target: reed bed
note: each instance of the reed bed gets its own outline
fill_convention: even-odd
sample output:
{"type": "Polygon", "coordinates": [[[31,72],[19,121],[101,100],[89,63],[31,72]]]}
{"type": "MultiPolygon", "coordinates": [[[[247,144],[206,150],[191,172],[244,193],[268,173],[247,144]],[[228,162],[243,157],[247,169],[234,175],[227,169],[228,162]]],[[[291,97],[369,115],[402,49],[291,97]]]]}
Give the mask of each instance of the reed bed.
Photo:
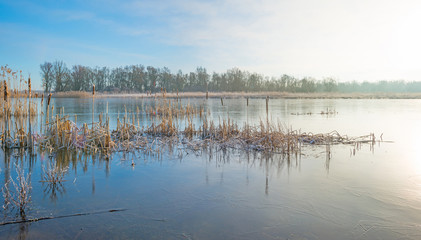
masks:
{"type": "MultiPolygon", "coordinates": [[[[131,151],[135,149],[141,149],[147,152],[157,150],[162,145],[167,143],[199,147],[211,144],[224,148],[232,148],[289,154],[299,154],[303,145],[309,145],[354,144],[354,149],[358,149],[358,144],[369,143],[374,145],[375,139],[374,134],[352,138],[334,131],[330,133],[322,134],[304,133],[289,128],[279,123],[274,123],[267,119],[256,126],[245,124],[241,127],[231,119],[219,119],[218,123],[207,119],[208,114],[203,106],[194,106],[189,103],[183,105],[179,99],[168,99],[165,90],[161,92],[163,97],[155,97],[152,106],[142,107],[142,114],[138,107],[129,117],[126,109],[121,122],[118,116],[116,129],[110,130],[108,111],[105,116],[101,113],[98,122],[94,122],[94,107],[92,111],[92,122],[78,127],[75,116],[75,122],[71,121],[63,112],[54,115],[54,106],[50,107],[51,94],[48,95],[46,116],[44,125],[39,133],[33,133],[31,126],[31,117],[37,114],[37,105],[32,100],[30,77],[26,82],[21,73],[14,72],[6,66],[1,68],[1,91],[0,106],[4,109],[0,116],[4,118],[4,125],[0,139],[4,148],[28,148],[32,150],[36,145],[39,151],[54,152],[62,150],[78,151],[86,153],[100,153],[108,155],[116,151],[131,151]],[[143,114],[152,119],[151,124],[147,126],[141,125],[139,115],[143,114]],[[25,92],[22,96],[12,101],[10,97],[11,93],[18,94],[25,92]],[[184,121],[184,130],[179,127],[180,121],[184,121]]],[[[336,114],[336,110],[328,110],[319,114],[336,114]]],[[[93,105],[95,100],[95,86],[91,93],[93,105]]],[[[270,97],[266,97],[266,106],[270,97]]]]}
{"type": "MultiPolygon", "coordinates": [[[[280,123],[274,123],[268,120],[262,121],[257,126],[245,124],[241,127],[231,119],[219,119],[218,123],[208,120],[204,115],[200,125],[197,116],[188,114],[184,117],[186,123],[184,129],[180,129],[172,113],[171,104],[167,107],[157,119],[147,126],[140,127],[139,120],[137,126],[134,113],[132,118],[125,116],[121,122],[118,118],[116,129],[110,130],[108,116],[104,123],[101,113],[100,121],[89,124],[85,123],[80,127],[67,116],[57,115],[46,121],[43,133],[34,134],[34,142],[40,151],[54,152],[64,149],[74,151],[81,151],[85,153],[100,153],[108,155],[117,151],[130,151],[136,149],[151,151],[161,143],[170,142],[191,147],[194,141],[195,148],[212,144],[224,148],[232,148],[288,154],[299,154],[304,145],[362,144],[367,143],[373,144],[376,142],[374,134],[356,137],[350,137],[342,135],[335,131],[323,134],[306,133],[291,129],[280,123]]],[[[20,128],[18,132],[5,138],[6,146],[13,147],[28,147],[28,143],[24,129],[20,128]]]]}
{"type": "Polygon", "coordinates": [[[356,146],[367,143],[372,144],[377,143],[374,134],[356,137],[350,137],[340,134],[336,131],[323,134],[306,133],[291,129],[280,123],[273,123],[269,121],[260,121],[260,125],[252,126],[245,124],[241,128],[231,118],[220,120],[217,124],[204,118],[200,126],[196,127],[192,118],[188,118],[184,129],[179,129],[170,116],[162,119],[160,123],[147,126],[141,128],[128,121],[117,121],[117,129],[109,131],[108,120],[104,123],[97,122],[90,126],[86,123],[80,128],[67,117],[56,116],[45,128],[45,134],[35,136],[35,142],[41,151],[53,152],[64,149],[89,153],[102,153],[108,155],[117,151],[131,151],[135,150],[152,151],[158,149],[167,143],[182,145],[194,149],[211,145],[221,148],[230,148],[287,154],[300,154],[302,147],[306,145],[325,145],[346,144],[356,146]]]}
{"type": "Polygon", "coordinates": [[[184,106],[177,100],[172,100],[165,98],[160,98],[155,101],[155,106],[146,107],[145,111],[149,116],[178,117],[176,118],[184,117],[188,117],[197,115],[201,116],[205,114],[204,107],[200,105],[199,107],[194,106],[188,103],[184,106]]]}
{"type": "Polygon", "coordinates": [[[31,81],[29,77],[27,81],[24,78],[21,71],[20,72],[14,71],[6,66],[2,66],[0,76],[0,89],[3,89],[0,92],[0,107],[3,111],[0,112],[0,119],[6,116],[19,118],[20,117],[27,117],[28,115],[35,116],[37,113],[37,105],[30,100],[36,95],[32,95],[31,88],[31,81]]]}
{"type": "Polygon", "coordinates": [[[209,144],[215,144],[222,148],[228,147],[232,148],[270,152],[275,152],[285,154],[300,154],[302,146],[309,145],[328,145],[343,144],[360,146],[365,143],[372,144],[376,144],[376,139],[373,133],[364,136],[354,137],[349,137],[346,135],[341,135],[336,130],[329,133],[319,134],[307,133],[289,128],[278,122],[276,124],[269,121],[260,121],[259,126],[251,126],[246,124],[241,128],[234,122],[229,119],[221,122],[216,126],[213,121],[208,122],[204,120],[202,127],[195,131],[191,130],[195,128],[189,124],[182,134],[187,138],[191,139],[195,136],[195,145],[205,146],[209,144]]]}
{"type": "Polygon", "coordinates": [[[1,87],[0,96],[0,107],[3,110],[0,112],[1,126],[2,132],[1,130],[0,140],[4,148],[23,148],[30,147],[32,150],[32,129],[31,127],[32,121],[38,112],[37,105],[32,100],[31,77],[25,80],[21,72],[15,72],[7,66],[1,66],[0,83],[0,89],[1,87]]]}
{"type": "Polygon", "coordinates": [[[68,119],[68,116],[61,117],[60,115],[54,117],[52,121],[45,126],[45,134],[39,134],[34,136],[35,140],[40,150],[43,151],[53,152],[64,149],[75,151],[82,151],[88,153],[98,153],[96,152],[108,153],[113,149],[115,145],[111,138],[111,134],[107,128],[107,124],[95,123],[89,128],[88,124],[83,124],[83,126],[79,128],[76,123],[68,119]]]}

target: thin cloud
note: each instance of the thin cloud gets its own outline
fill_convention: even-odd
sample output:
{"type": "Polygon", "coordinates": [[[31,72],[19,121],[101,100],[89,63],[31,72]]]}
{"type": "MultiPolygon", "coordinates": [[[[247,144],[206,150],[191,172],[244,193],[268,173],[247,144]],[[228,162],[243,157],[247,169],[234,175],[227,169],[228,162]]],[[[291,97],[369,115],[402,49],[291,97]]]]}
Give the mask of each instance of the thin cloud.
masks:
{"type": "MultiPolygon", "coordinates": [[[[46,5],[24,2],[26,7],[34,9],[34,13],[48,19],[67,22],[70,26],[88,25],[92,32],[92,36],[88,41],[81,35],[76,36],[63,34],[64,42],[69,44],[73,41],[81,44],[69,45],[74,53],[86,51],[98,54],[98,58],[102,58],[108,54],[114,57],[108,57],[110,64],[114,64],[115,55],[122,56],[126,53],[140,54],[126,59],[135,59],[139,62],[147,58],[160,65],[183,69],[193,69],[197,65],[206,66],[208,70],[223,71],[234,66],[268,75],[290,74],[300,76],[312,76],[316,77],[333,76],[343,80],[370,80],[404,78],[417,80],[421,77],[421,73],[417,65],[418,57],[421,53],[421,34],[419,30],[421,23],[421,2],[413,0],[403,0],[398,2],[390,0],[361,0],[353,1],[339,0],[335,1],[327,0],[310,1],[302,0],[262,0],[198,1],[200,0],[124,1],[109,0],[105,2],[99,1],[78,2],[69,9],[55,5],[51,7],[46,5]],[[97,32],[100,36],[99,40],[94,39],[97,32]]],[[[30,32],[56,37],[55,33],[44,30],[40,25],[30,32]]],[[[9,3],[18,5],[23,3],[9,3]]]]}
{"type": "Polygon", "coordinates": [[[228,1],[224,2],[178,1],[167,6],[177,13],[166,18],[168,27],[164,40],[166,44],[195,47],[198,55],[207,57],[202,59],[212,67],[227,61],[253,69],[266,69],[267,74],[293,73],[317,76],[335,75],[346,80],[371,78],[375,79],[408,75],[404,72],[414,67],[413,56],[409,50],[420,51],[415,41],[406,41],[411,47],[399,46],[397,34],[419,40],[419,34],[410,33],[409,28],[416,29],[417,23],[421,20],[414,5],[421,5],[413,1],[406,1],[402,5],[392,1],[275,1],[254,1],[244,2],[228,1]],[[407,19],[408,14],[413,18],[407,19]],[[396,58],[400,59],[398,64],[396,58]]]}

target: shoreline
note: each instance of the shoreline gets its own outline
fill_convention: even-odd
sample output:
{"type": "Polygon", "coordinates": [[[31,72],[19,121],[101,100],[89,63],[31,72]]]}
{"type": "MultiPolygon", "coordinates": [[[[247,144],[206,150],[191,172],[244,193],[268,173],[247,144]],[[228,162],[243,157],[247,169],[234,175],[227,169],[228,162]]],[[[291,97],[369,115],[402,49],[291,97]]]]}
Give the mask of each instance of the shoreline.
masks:
{"type": "MultiPolygon", "coordinates": [[[[274,99],[421,99],[421,93],[344,93],[334,92],[328,93],[324,92],[316,93],[300,93],[278,92],[208,92],[208,98],[264,98],[268,97],[274,99]]],[[[164,97],[167,98],[206,98],[206,92],[190,92],[170,93],[163,94],[163,93],[148,94],[144,93],[102,93],[96,92],[95,98],[160,98],[164,97]]],[[[71,92],[63,92],[55,93],[51,96],[54,98],[92,98],[92,92],[73,91],[71,92]]]]}

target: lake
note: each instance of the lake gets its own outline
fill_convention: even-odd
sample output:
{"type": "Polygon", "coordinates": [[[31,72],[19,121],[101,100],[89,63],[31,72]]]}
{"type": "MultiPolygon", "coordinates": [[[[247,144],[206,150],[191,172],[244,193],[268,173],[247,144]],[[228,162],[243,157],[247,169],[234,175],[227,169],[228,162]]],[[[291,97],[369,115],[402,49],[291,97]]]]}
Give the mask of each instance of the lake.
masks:
{"type": "MultiPolygon", "coordinates": [[[[31,172],[31,203],[26,213],[27,218],[55,217],[35,222],[12,224],[0,226],[0,239],[229,239],[421,239],[421,100],[363,99],[270,99],[266,116],[266,99],[250,99],[247,107],[245,99],[224,99],[224,106],[219,99],[182,99],[183,104],[203,105],[208,118],[217,122],[229,118],[237,122],[240,128],[245,122],[254,126],[268,118],[289,128],[311,133],[328,133],[336,130],[341,134],[355,137],[374,133],[379,142],[374,145],[364,144],[353,154],[354,145],[330,145],[331,157],[327,157],[326,146],[304,145],[299,156],[289,156],[236,149],[191,151],[180,146],[167,147],[159,154],[150,154],[117,152],[108,157],[62,153],[53,154],[39,153],[33,159],[27,154],[20,156],[16,151],[8,152],[0,151],[0,183],[2,187],[10,177],[16,179],[15,165],[22,166],[25,172],[31,172]],[[50,161],[68,170],[63,177],[65,181],[53,187],[42,181],[43,170],[50,161]],[[319,114],[330,110],[336,114],[319,114]]],[[[153,99],[131,98],[96,98],[94,104],[96,113],[108,111],[111,119],[111,128],[115,128],[117,115],[120,119],[125,112],[133,113],[154,104],[153,99]]],[[[77,125],[92,121],[92,99],[76,99],[56,98],[51,101],[57,111],[61,109],[73,119],[77,114],[77,125]]],[[[20,218],[2,209],[1,223],[20,218]]],[[[147,126],[152,120],[145,115],[139,124],[147,126]]],[[[35,132],[40,128],[41,117],[39,115],[35,132]]],[[[185,121],[180,120],[178,124],[182,129],[185,121]]]]}

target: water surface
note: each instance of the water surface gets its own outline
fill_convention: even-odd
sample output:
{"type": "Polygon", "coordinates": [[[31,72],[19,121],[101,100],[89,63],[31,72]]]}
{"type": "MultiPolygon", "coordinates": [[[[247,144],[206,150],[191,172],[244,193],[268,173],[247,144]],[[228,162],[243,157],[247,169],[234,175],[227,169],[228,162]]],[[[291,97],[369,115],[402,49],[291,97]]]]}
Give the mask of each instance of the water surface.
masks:
{"type": "MultiPolygon", "coordinates": [[[[15,153],[0,152],[0,183],[2,187],[9,176],[16,177],[15,164],[32,173],[32,202],[27,217],[64,216],[80,213],[91,214],[28,223],[0,226],[0,237],[28,239],[48,238],[59,239],[131,239],[135,238],[152,239],[421,239],[421,151],[419,137],[421,133],[421,100],[378,100],[270,99],[267,117],[265,99],[250,99],[247,107],[245,99],[225,99],[223,107],[219,99],[183,99],[183,104],[204,105],[209,118],[216,122],[228,118],[235,120],[241,127],[244,122],[254,125],[267,118],[303,132],[327,133],[335,130],[349,136],[359,136],[373,133],[380,139],[391,141],[377,144],[373,147],[365,144],[354,156],[352,152],[353,146],[337,145],[331,147],[332,157],[327,159],[325,146],[304,146],[301,157],[264,154],[234,150],[221,151],[189,151],[179,146],[162,154],[117,153],[106,159],[98,155],[94,156],[38,153],[36,158],[20,157],[15,153]],[[47,184],[41,182],[42,168],[50,161],[57,161],[59,165],[70,167],[62,185],[51,190],[47,184]],[[337,114],[326,115],[317,113],[333,109],[337,114]],[[112,209],[128,209],[120,212],[106,212],[112,209]]],[[[110,99],[95,99],[95,113],[109,111],[112,128],[116,123],[116,118],[153,104],[153,100],[137,98],[114,98],[110,99]]],[[[71,116],[77,115],[78,124],[92,121],[92,99],[52,99],[56,112],[63,108],[71,116]]],[[[140,124],[147,125],[151,120],[145,115],[140,124]]],[[[3,214],[3,222],[17,217],[3,214]]]]}

